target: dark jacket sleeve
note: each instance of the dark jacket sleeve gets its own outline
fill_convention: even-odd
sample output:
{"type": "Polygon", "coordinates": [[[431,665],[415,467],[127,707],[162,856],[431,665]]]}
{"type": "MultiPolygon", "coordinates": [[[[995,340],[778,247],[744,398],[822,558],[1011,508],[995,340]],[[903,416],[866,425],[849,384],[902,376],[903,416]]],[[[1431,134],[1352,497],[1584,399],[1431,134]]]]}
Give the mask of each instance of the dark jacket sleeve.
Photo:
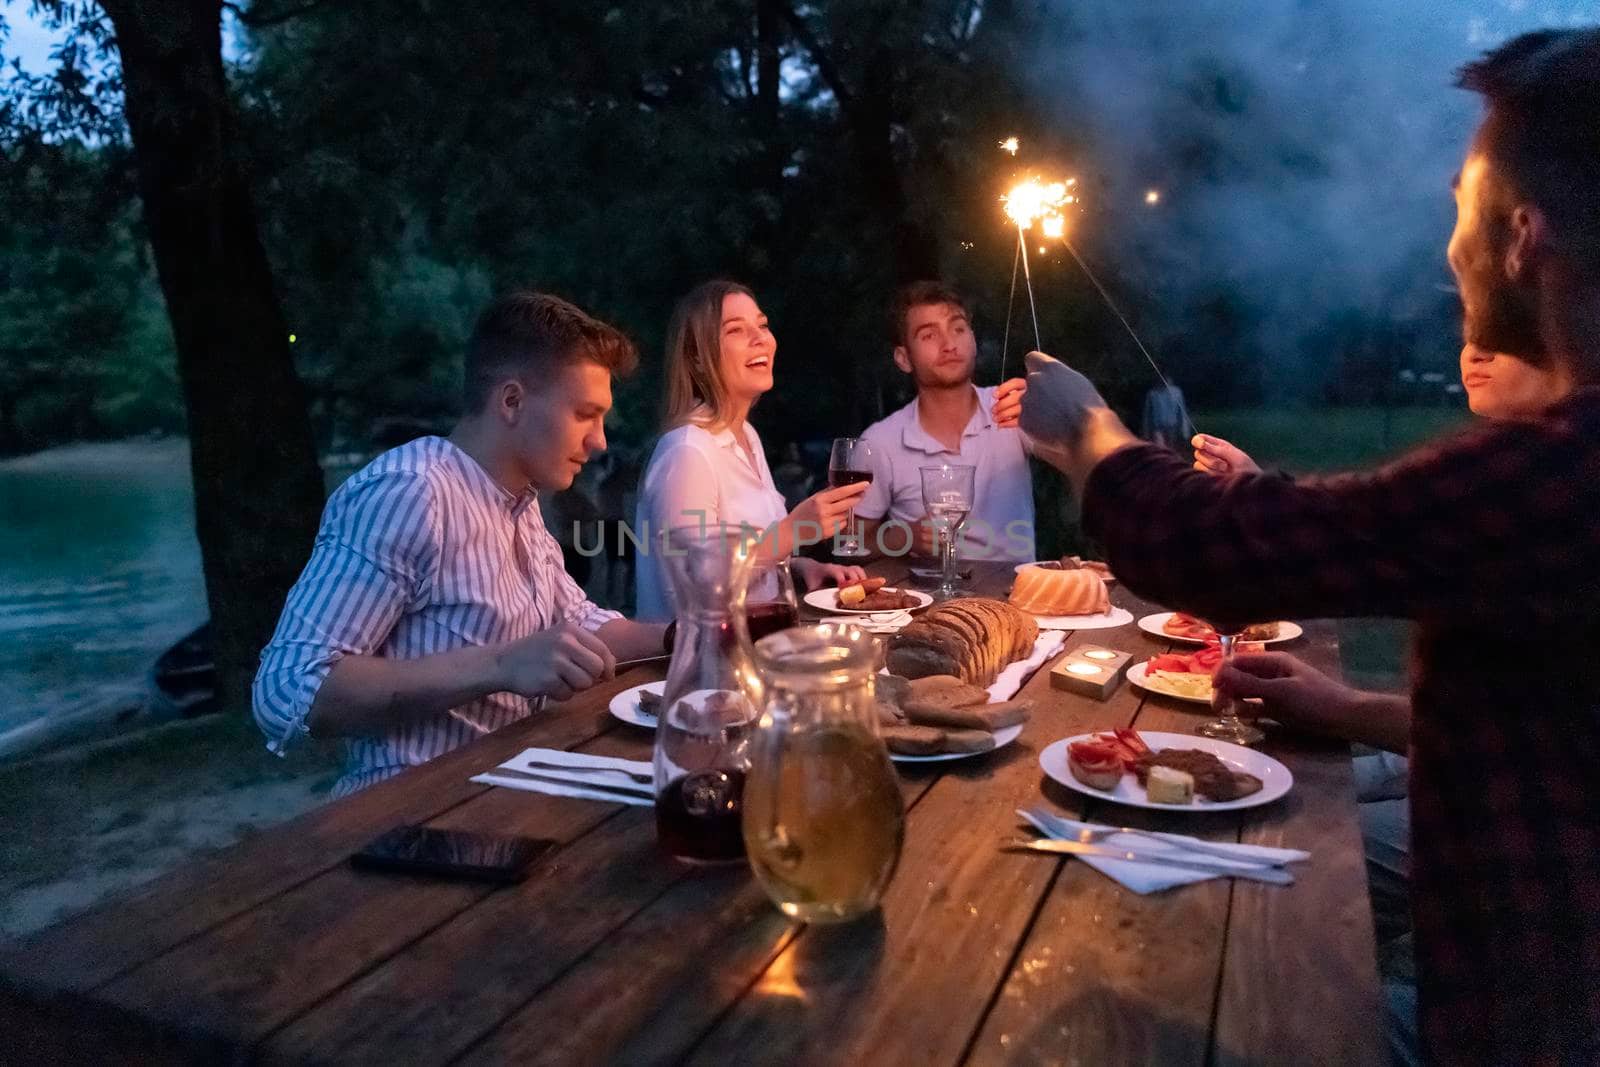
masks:
{"type": "Polygon", "coordinates": [[[1520,623],[1586,616],[1600,570],[1600,456],[1589,428],[1570,419],[1553,419],[1546,424],[1490,424],[1423,448],[1376,472],[1294,482],[1265,473],[1218,478],[1195,471],[1171,452],[1148,446],[1129,446],[1104,459],[1093,471],[1085,491],[1084,529],[1106,547],[1112,569],[1135,593],[1213,619],[1251,621],[1285,617],[1386,615],[1423,620],[1489,622],[1514,615],[1520,623]]]}

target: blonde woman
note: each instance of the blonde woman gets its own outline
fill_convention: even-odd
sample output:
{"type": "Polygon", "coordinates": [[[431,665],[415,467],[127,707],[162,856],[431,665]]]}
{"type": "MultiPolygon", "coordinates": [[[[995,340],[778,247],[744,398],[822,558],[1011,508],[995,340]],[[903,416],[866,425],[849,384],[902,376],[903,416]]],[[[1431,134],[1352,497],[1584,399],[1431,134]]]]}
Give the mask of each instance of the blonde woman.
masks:
{"type": "MultiPolygon", "coordinates": [[[[674,609],[668,573],[655,541],[661,531],[685,526],[746,524],[769,532],[763,551],[780,557],[789,556],[807,544],[833,537],[868,487],[866,483],[825,490],[803,500],[792,512],[775,486],[759,436],[747,419],[756,401],[773,387],[777,342],[751,290],[729,280],[703,283],[677,304],[671,324],[667,352],[667,427],[656,447],[641,482],[635,529],[652,537],[650,550],[639,555],[637,570],[637,617],[657,621],[671,619],[674,609]]],[[[794,573],[810,589],[828,582],[850,582],[865,576],[860,567],[842,567],[795,556],[794,573]]]]}

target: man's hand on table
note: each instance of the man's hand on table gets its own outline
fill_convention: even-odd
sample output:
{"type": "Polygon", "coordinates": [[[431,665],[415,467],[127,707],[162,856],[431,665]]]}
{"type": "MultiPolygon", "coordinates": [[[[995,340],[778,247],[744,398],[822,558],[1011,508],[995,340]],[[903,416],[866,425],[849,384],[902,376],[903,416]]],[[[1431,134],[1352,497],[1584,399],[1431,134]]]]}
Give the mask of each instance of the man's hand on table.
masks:
{"type": "Polygon", "coordinates": [[[502,647],[495,656],[495,665],[500,689],[529,697],[543,696],[553,701],[563,701],[613,676],[616,664],[611,651],[601,638],[575,625],[565,624],[510,643],[502,647]]]}

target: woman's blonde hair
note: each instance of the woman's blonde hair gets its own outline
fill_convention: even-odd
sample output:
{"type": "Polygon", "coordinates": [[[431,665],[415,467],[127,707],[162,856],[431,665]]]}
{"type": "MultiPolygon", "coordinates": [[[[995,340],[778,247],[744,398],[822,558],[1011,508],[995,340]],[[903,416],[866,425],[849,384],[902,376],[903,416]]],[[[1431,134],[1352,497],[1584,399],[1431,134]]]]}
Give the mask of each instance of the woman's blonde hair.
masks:
{"type": "Polygon", "coordinates": [[[701,284],[679,301],[671,318],[666,356],[666,399],[665,428],[671,429],[690,421],[691,414],[701,405],[710,411],[709,428],[722,428],[729,419],[727,390],[720,365],[720,340],[724,299],[731,294],[742,294],[756,299],[750,289],[736,282],[718,279],[701,284]]]}

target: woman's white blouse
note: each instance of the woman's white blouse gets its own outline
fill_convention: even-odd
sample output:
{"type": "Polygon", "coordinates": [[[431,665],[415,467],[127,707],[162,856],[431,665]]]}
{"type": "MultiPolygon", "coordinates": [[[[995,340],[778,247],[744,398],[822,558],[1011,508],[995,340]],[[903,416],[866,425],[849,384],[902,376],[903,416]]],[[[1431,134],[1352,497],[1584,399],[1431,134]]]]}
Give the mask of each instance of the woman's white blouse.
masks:
{"type": "Polygon", "coordinates": [[[669,573],[661,556],[660,532],[678,527],[747,524],[762,530],[788,515],[785,499],[775,486],[758,433],[747,421],[743,428],[750,455],[740,447],[733,430],[710,431],[692,421],[665,433],[657,444],[642,479],[634,527],[639,543],[636,572],[636,617],[642,621],[666,621],[676,615],[669,573]]]}

